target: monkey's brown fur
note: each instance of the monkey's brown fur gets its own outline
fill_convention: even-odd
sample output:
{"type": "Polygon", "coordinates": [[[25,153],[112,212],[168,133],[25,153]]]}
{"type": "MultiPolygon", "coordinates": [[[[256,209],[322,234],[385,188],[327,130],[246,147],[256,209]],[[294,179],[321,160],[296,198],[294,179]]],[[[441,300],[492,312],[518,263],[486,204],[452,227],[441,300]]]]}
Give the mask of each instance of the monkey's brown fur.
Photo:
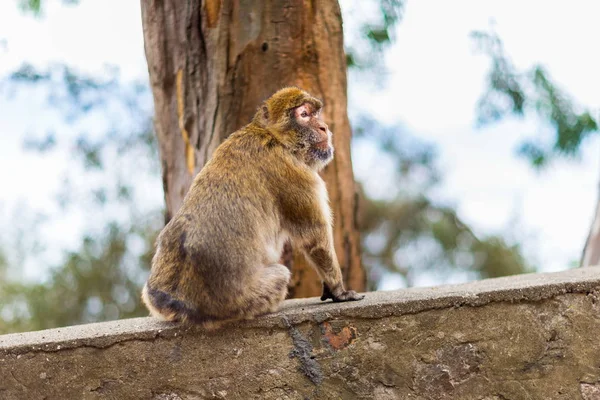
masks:
{"type": "Polygon", "coordinates": [[[199,323],[210,326],[217,321],[247,319],[276,310],[286,296],[291,272],[278,262],[285,241],[290,238],[297,249],[302,249],[323,280],[323,300],[331,298],[335,301],[357,300],[363,297],[352,291],[345,291],[333,243],[331,214],[324,182],[317,172],[332,159],[331,133],[320,117],[321,101],[297,88],[291,87],[280,90],[262,104],[251,123],[233,134],[218,147],[212,158],[195,178],[181,208],[159,235],[151,272],[141,297],[153,316],[168,320],[199,323]]]}

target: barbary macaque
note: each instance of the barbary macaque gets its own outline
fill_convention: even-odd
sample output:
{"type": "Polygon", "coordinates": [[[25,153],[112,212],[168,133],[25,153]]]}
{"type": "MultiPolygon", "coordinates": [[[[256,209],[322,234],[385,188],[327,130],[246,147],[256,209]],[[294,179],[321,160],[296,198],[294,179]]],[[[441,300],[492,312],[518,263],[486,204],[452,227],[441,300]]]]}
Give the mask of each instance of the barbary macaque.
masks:
{"type": "Polygon", "coordinates": [[[180,208],[158,236],[156,253],[153,259],[151,272],[142,292],[142,298],[152,315],[167,320],[202,324],[208,327],[219,326],[222,321],[246,319],[275,311],[286,296],[291,273],[287,267],[279,263],[284,244],[289,238],[296,249],[302,250],[323,281],[323,294],[320,300],[346,301],[363,299],[364,295],[345,289],[333,242],[332,216],[325,184],[318,173],[333,157],[332,134],[321,118],[322,102],[299,88],[289,87],[278,91],[262,104],[249,124],[232,134],[217,148],[212,157],[195,178],[180,208]]]}

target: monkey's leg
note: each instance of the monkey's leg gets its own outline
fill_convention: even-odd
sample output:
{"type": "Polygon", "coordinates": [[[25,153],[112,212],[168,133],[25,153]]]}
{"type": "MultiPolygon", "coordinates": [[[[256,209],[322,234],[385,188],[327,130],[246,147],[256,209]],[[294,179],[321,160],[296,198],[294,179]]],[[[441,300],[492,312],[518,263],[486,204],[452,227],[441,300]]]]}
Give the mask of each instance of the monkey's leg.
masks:
{"type": "Polygon", "coordinates": [[[148,286],[147,282],[143,287],[142,294],[142,300],[148,309],[150,313],[150,315],[160,320],[173,321],[178,316],[173,312],[166,311],[164,310],[162,311],[155,307],[152,301],[148,292],[148,286]]]}
{"type": "Polygon", "coordinates": [[[250,319],[263,314],[277,311],[280,304],[285,298],[288,290],[288,285],[291,275],[289,269],[283,265],[279,264],[271,264],[259,270],[255,281],[242,296],[242,302],[244,305],[240,311],[240,318],[250,319]]]}

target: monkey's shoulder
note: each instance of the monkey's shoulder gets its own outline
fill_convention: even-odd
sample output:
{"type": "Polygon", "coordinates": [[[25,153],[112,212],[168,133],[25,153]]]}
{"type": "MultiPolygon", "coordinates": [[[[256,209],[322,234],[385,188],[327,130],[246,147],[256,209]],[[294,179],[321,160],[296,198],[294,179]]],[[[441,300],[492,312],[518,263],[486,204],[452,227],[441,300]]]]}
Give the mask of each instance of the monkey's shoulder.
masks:
{"type": "Polygon", "coordinates": [[[269,130],[251,123],[230,135],[216,150],[215,155],[235,153],[239,154],[256,155],[260,152],[264,154],[269,153],[273,150],[281,150],[282,144],[269,130]]]}
{"type": "Polygon", "coordinates": [[[211,177],[217,176],[221,179],[241,177],[246,180],[261,179],[277,185],[285,184],[286,185],[313,186],[317,184],[320,178],[316,172],[303,162],[264,128],[257,127],[252,124],[232,134],[218,147],[213,156],[202,172],[211,177]]]}

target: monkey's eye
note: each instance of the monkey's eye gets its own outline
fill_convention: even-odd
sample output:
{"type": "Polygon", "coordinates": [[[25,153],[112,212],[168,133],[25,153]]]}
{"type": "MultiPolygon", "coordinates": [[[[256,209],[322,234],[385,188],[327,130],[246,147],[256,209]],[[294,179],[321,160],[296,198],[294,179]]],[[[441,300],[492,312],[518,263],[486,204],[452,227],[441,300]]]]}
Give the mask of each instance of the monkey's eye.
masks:
{"type": "Polygon", "coordinates": [[[308,113],[305,111],[304,110],[301,114],[301,117],[305,118],[308,117],[308,113]]]}

